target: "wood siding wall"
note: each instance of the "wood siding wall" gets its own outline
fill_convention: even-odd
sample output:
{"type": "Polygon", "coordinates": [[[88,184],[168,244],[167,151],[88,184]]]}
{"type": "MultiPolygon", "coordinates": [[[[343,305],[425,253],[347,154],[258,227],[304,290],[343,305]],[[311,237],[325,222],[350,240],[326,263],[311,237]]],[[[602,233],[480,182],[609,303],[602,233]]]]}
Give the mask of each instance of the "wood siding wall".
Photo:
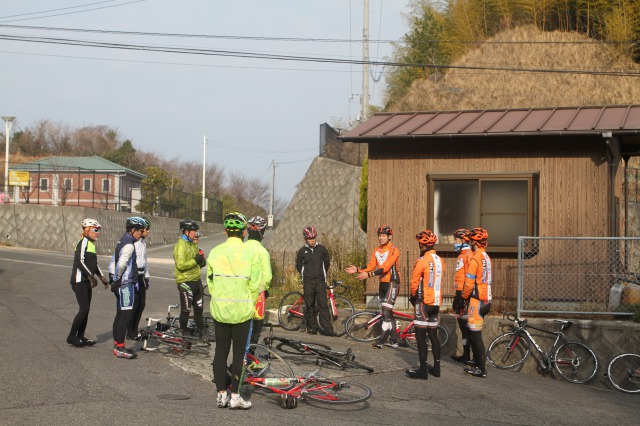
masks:
{"type": "MultiPolygon", "coordinates": [[[[419,254],[414,237],[417,232],[427,227],[427,212],[430,207],[427,195],[427,173],[438,173],[539,172],[539,236],[609,236],[609,169],[606,159],[606,148],[602,138],[590,136],[578,138],[540,136],[535,137],[475,139],[415,140],[382,141],[369,144],[368,231],[368,253],[378,244],[374,229],[382,224],[388,224],[394,231],[393,241],[402,253],[411,253],[411,266],[419,254]]],[[[517,256],[512,253],[491,253],[490,237],[488,251],[494,262],[494,298],[514,298],[517,290],[517,256]]],[[[455,268],[455,256],[451,253],[447,256],[445,294],[453,294],[453,272],[455,268]]],[[[377,291],[377,283],[370,279],[366,291],[377,291]]],[[[459,224],[472,227],[478,224],[459,224]]],[[[403,281],[411,278],[405,275],[403,281]]]]}

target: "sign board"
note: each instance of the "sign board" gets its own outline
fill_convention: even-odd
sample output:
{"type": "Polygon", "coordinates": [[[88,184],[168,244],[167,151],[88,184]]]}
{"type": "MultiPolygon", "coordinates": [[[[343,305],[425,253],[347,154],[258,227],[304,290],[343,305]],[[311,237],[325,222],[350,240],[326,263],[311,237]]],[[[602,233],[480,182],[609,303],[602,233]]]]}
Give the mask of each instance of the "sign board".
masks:
{"type": "Polygon", "coordinates": [[[16,186],[24,186],[29,187],[29,172],[23,171],[15,171],[11,170],[9,173],[9,185],[16,186]]]}
{"type": "Polygon", "coordinates": [[[268,215],[268,225],[269,227],[273,227],[273,222],[274,218],[273,215],[268,215]]]}

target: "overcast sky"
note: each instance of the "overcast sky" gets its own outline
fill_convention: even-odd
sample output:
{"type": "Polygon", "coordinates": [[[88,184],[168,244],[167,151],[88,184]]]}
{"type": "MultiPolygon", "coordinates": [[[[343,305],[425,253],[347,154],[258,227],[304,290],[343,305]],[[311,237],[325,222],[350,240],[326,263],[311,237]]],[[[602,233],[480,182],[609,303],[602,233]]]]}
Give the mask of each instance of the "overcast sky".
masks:
{"type": "MultiPolygon", "coordinates": [[[[1,39],[8,35],[96,42],[151,46],[163,49],[188,48],[290,56],[307,56],[345,60],[362,58],[362,44],[358,42],[283,41],[272,38],[362,40],[363,0],[31,0],[0,0],[0,74],[2,83],[0,94],[0,114],[17,116],[14,131],[47,119],[75,127],[105,125],[115,128],[138,149],[153,152],[165,159],[193,160],[202,163],[202,135],[208,136],[206,163],[224,166],[226,172],[236,171],[271,182],[270,161],[276,161],[276,195],[286,200],[290,199],[312,160],[319,153],[319,124],[351,121],[359,114],[362,79],[360,65],[229,57],[216,55],[197,55],[37,43],[1,39]],[[5,27],[9,25],[210,36],[206,37],[171,37],[5,27]],[[271,40],[238,39],[253,36],[271,40]]],[[[370,56],[372,60],[389,58],[393,50],[390,44],[375,41],[399,40],[407,30],[406,18],[408,0],[370,0],[370,56]]],[[[371,104],[381,105],[384,80],[374,83],[382,72],[382,68],[373,68],[370,83],[371,104]]]]}

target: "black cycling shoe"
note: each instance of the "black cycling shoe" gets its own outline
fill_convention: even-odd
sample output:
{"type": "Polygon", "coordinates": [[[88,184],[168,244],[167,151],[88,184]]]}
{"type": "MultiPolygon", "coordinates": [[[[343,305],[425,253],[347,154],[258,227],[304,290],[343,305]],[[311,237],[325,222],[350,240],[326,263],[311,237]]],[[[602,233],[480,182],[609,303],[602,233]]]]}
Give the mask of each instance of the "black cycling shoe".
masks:
{"type": "Polygon", "coordinates": [[[332,331],[324,332],[326,331],[321,331],[320,334],[324,336],[328,336],[331,337],[336,336],[336,333],[332,331]]]}
{"type": "Polygon", "coordinates": [[[77,338],[85,345],[83,346],[91,346],[95,345],[96,342],[93,340],[88,339],[84,337],[77,338]]]}
{"type": "Polygon", "coordinates": [[[86,346],[84,342],[80,339],[76,337],[68,337],[66,341],[67,343],[76,347],[82,347],[86,346]]]}
{"type": "Polygon", "coordinates": [[[469,358],[468,358],[463,355],[451,355],[451,359],[456,362],[466,364],[469,360],[469,358]]]}
{"type": "Polygon", "coordinates": [[[311,335],[317,335],[317,331],[315,330],[307,330],[307,333],[311,335]]]}
{"type": "Polygon", "coordinates": [[[419,369],[408,369],[404,371],[407,375],[407,376],[413,379],[418,379],[427,380],[428,378],[428,372],[422,370],[418,368],[419,369]]]}
{"type": "Polygon", "coordinates": [[[440,369],[440,365],[436,366],[431,366],[433,365],[428,364],[427,369],[429,373],[435,377],[440,377],[441,375],[440,369]]]}

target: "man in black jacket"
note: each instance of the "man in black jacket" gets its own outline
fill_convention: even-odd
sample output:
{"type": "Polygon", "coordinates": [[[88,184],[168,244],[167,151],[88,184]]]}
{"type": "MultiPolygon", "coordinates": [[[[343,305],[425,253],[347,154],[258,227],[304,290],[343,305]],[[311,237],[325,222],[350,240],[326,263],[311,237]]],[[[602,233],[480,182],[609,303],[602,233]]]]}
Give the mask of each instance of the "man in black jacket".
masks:
{"type": "Polygon", "coordinates": [[[333,336],[334,334],[332,326],[331,315],[328,305],[326,284],[328,271],[330,263],[330,256],[326,248],[322,245],[316,242],[317,232],[313,226],[309,226],[303,229],[303,234],[306,244],[297,252],[296,263],[296,268],[300,274],[302,279],[305,303],[305,321],[308,334],[317,334],[317,309],[320,313],[320,321],[322,328],[322,334],[333,336]]]}

